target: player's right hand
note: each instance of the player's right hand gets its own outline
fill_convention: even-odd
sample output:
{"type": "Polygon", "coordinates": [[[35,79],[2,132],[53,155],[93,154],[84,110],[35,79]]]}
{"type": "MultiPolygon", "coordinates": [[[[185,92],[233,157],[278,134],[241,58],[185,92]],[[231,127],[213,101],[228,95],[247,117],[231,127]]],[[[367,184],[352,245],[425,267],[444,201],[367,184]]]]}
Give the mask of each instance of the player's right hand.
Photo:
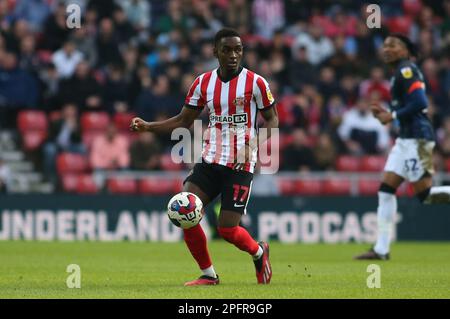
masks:
{"type": "Polygon", "coordinates": [[[138,132],[142,132],[146,131],[147,123],[147,122],[142,119],[138,117],[134,117],[136,118],[133,118],[129,127],[131,131],[138,132]]]}

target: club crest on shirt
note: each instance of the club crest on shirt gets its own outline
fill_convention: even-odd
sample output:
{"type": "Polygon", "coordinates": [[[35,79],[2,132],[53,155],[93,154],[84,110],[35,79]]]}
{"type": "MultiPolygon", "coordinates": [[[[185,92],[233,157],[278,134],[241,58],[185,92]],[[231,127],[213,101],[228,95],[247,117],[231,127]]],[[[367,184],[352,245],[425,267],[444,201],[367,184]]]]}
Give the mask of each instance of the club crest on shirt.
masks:
{"type": "Polygon", "coordinates": [[[267,97],[271,105],[274,101],[274,99],[270,90],[268,88],[266,91],[267,97]]]}
{"type": "Polygon", "coordinates": [[[251,96],[240,96],[242,97],[237,97],[233,100],[233,104],[236,106],[240,107],[244,107],[247,101],[248,102],[249,102],[251,98],[251,96]]]}
{"type": "Polygon", "coordinates": [[[413,72],[411,68],[409,67],[405,67],[400,70],[404,78],[408,79],[412,77],[413,76],[413,72]]]}

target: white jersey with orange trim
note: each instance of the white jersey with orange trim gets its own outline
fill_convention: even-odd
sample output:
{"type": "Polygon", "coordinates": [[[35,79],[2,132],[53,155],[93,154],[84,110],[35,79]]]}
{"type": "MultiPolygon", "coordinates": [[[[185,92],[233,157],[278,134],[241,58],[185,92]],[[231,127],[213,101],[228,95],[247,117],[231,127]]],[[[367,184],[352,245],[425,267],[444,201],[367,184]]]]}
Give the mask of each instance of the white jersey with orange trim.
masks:
{"type": "MultiPolygon", "coordinates": [[[[203,145],[202,157],[205,162],[232,167],[238,150],[246,144],[257,135],[257,111],[270,108],[275,104],[267,82],[263,77],[245,68],[241,68],[238,74],[228,81],[223,81],[218,75],[218,69],[204,73],[197,77],[191,86],[185,100],[185,106],[195,109],[202,109],[207,105],[209,114],[209,125],[203,145]]],[[[255,148],[249,162],[244,165],[244,170],[253,173],[257,158],[257,149],[255,148]]]]}

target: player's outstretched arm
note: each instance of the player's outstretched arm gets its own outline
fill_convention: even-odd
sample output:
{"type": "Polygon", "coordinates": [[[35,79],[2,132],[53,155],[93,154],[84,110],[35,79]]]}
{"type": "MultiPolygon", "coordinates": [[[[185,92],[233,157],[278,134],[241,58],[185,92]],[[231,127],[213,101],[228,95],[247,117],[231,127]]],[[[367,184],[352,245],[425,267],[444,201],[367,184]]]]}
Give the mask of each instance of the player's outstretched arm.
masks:
{"type": "Polygon", "coordinates": [[[175,129],[181,127],[189,128],[193,123],[195,119],[199,116],[202,110],[199,110],[186,107],[183,107],[180,113],[173,117],[163,121],[155,122],[148,122],[138,117],[133,118],[130,125],[130,131],[141,132],[149,131],[158,134],[171,133],[175,129]]]}

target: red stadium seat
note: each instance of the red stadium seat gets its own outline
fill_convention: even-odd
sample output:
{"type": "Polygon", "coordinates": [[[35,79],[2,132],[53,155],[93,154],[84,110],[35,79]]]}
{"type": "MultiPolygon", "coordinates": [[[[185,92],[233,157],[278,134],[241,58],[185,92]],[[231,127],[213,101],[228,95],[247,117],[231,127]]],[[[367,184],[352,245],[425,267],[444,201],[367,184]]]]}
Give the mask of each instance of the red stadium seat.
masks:
{"type": "Polygon", "coordinates": [[[138,189],[137,184],[135,180],[130,178],[112,178],[107,181],[107,187],[109,192],[113,194],[136,194],[138,189]]]}
{"type": "Polygon", "coordinates": [[[113,121],[118,129],[122,131],[129,131],[129,126],[131,122],[131,120],[137,115],[134,113],[116,113],[113,118],[113,121]]]}
{"type": "Polygon", "coordinates": [[[33,151],[39,148],[47,138],[47,131],[45,130],[31,130],[29,131],[24,131],[21,133],[22,135],[23,148],[27,151],[33,151]]]}
{"type": "Polygon", "coordinates": [[[57,170],[60,175],[67,173],[81,173],[85,172],[88,168],[88,163],[87,158],[82,155],[73,153],[66,153],[66,152],[58,155],[56,160],[57,170]]]}
{"type": "Polygon", "coordinates": [[[412,19],[408,16],[397,16],[386,20],[386,23],[388,28],[391,33],[398,33],[405,34],[405,35],[409,34],[412,24],[412,19]]]}
{"type": "Polygon", "coordinates": [[[176,163],[172,160],[170,152],[165,154],[163,154],[160,159],[160,164],[162,169],[168,171],[178,171],[182,169],[183,167],[183,163],[176,163]]]}
{"type": "Polygon", "coordinates": [[[84,112],[81,116],[81,127],[83,132],[92,131],[102,131],[106,130],[106,129],[110,123],[110,119],[108,113],[104,112],[84,112]]]}
{"type": "Polygon", "coordinates": [[[336,169],[339,171],[351,172],[355,172],[359,170],[360,165],[360,161],[358,157],[346,155],[342,155],[337,158],[336,165],[336,169]]]}
{"type": "Polygon", "coordinates": [[[350,180],[342,179],[331,178],[324,181],[322,187],[322,194],[327,195],[349,195],[351,192],[351,184],[350,180]]]}
{"type": "Polygon", "coordinates": [[[377,195],[380,185],[381,182],[379,180],[371,179],[360,179],[358,182],[358,189],[359,195],[371,196],[372,195],[377,195]]]}
{"type": "Polygon", "coordinates": [[[412,185],[408,183],[404,182],[397,190],[396,195],[402,197],[413,197],[414,195],[414,191],[412,185]]]}
{"type": "Polygon", "coordinates": [[[446,171],[449,172],[450,172],[450,159],[448,159],[445,161],[446,171]]]}
{"type": "Polygon", "coordinates": [[[40,131],[47,131],[48,127],[48,123],[46,115],[43,111],[33,110],[25,110],[18,113],[17,121],[17,125],[20,132],[39,130],[40,131]]]}
{"type": "Polygon", "coordinates": [[[66,173],[68,174],[63,174],[61,177],[61,181],[62,187],[65,192],[75,192],[77,189],[78,184],[79,180],[79,175],[71,173],[66,173]]]}
{"type": "Polygon", "coordinates": [[[423,7],[421,0],[403,0],[402,7],[403,5],[403,10],[406,15],[413,17],[417,16],[419,14],[423,7]]]}
{"type": "Polygon", "coordinates": [[[92,175],[88,174],[83,174],[78,176],[78,182],[76,192],[82,194],[95,194],[99,192],[99,190],[94,180],[92,175]]]}
{"type": "Polygon", "coordinates": [[[384,156],[364,156],[363,158],[362,156],[360,170],[364,172],[379,172],[383,171],[385,165],[386,159],[384,156]]]}
{"type": "Polygon", "coordinates": [[[279,178],[278,181],[278,187],[281,195],[291,195],[295,194],[296,189],[295,180],[291,179],[279,178]]]}
{"type": "Polygon", "coordinates": [[[174,180],[170,179],[152,177],[150,178],[146,178],[139,181],[139,193],[142,194],[163,195],[175,193],[176,186],[174,180]]]}
{"type": "Polygon", "coordinates": [[[182,192],[183,188],[183,183],[184,179],[174,179],[173,182],[173,193],[177,193],[182,192]]]}
{"type": "Polygon", "coordinates": [[[322,192],[322,181],[313,179],[303,179],[295,181],[295,194],[306,195],[320,195],[322,192]]]}

